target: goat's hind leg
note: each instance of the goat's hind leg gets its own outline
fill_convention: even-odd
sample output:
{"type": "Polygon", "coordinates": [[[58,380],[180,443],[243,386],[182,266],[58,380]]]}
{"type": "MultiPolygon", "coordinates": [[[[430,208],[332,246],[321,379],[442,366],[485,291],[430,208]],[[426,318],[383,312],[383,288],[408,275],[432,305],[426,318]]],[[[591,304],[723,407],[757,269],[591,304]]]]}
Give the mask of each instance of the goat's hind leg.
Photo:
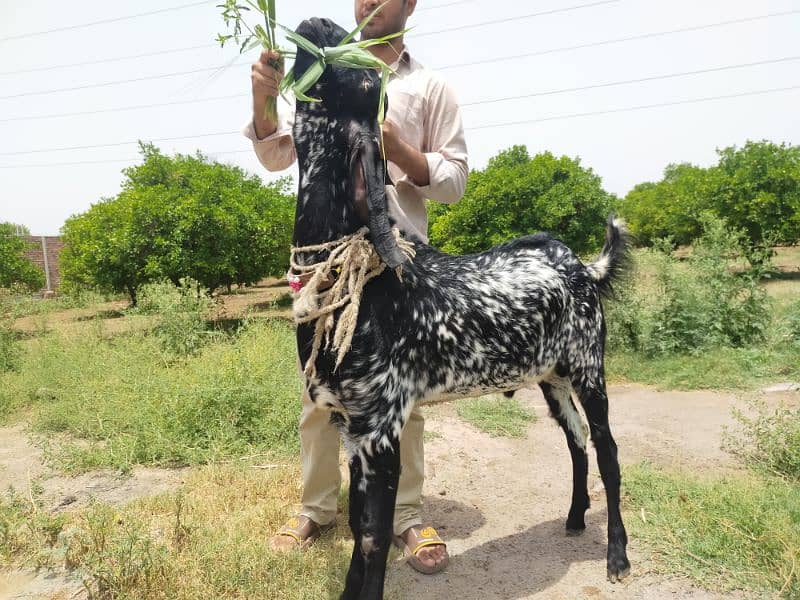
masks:
{"type": "Polygon", "coordinates": [[[383,598],[383,594],[386,565],[391,544],[393,520],[400,470],[400,440],[392,440],[388,447],[373,448],[371,453],[362,450],[350,459],[350,525],[354,541],[354,547],[342,600],[379,600],[383,598]]]}
{"type": "Polygon", "coordinates": [[[554,378],[539,384],[546,400],[551,414],[561,427],[565,434],[572,461],[573,475],[573,485],[571,505],[566,523],[566,530],[568,535],[580,535],[585,529],[584,515],[590,504],[587,486],[588,462],[586,447],[588,432],[585,424],[573,402],[571,396],[572,389],[568,379],[554,378]]]}
{"type": "Polygon", "coordinates": [[[607,574],[610,581],[615,582],[621,580],[630,573],[630,564],[626,555],[627,537],[620,511],[620,491],[621,477],[616,444],[611,433],[608,417],[608,399],[601,365],[595,372],[573,373],[572,378],[573,386],[588,418],[592,441],[595,447],[602,480],[606,491],[608,518],[607,574]]]}

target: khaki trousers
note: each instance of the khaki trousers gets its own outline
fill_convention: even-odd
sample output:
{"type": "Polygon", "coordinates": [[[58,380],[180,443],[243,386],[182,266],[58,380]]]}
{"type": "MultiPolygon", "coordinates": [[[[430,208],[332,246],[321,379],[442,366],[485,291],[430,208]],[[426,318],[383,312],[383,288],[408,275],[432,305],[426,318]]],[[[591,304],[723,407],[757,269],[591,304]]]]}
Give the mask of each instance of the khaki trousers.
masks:
{"type": "MultiPolygon", "coordinates": [[[[299,429],[300,435],[303,488],[301,513],[321,525],[329,524],[335,518],[341,479],[339,459],[340,433],[330,422],[330,412],[316,407],[304,390],[302,398],[303,405],[299,429]]],[[[403,431],[401,447],[401,472],[398,489],[394,519],[394,533],[399,535],[412,525],[420,524],[420,514],[424,476],[424,452],[423,441],[424,419],[419,408],[415,406],[403,431]]]]}

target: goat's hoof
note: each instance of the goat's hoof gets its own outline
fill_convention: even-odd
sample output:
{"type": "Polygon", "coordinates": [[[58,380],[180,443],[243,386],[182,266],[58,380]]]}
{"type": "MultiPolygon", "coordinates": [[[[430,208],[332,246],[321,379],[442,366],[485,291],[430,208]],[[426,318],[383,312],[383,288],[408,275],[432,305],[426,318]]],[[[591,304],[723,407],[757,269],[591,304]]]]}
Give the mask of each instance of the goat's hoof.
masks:
{"type": "Polygon", "coordinates": [[[624,555],[622,557],[608,560],[607,576],[609,581],[612,583],[622,582],[621,581],[630,574],[630,564],[628,560],[624,555]]]}

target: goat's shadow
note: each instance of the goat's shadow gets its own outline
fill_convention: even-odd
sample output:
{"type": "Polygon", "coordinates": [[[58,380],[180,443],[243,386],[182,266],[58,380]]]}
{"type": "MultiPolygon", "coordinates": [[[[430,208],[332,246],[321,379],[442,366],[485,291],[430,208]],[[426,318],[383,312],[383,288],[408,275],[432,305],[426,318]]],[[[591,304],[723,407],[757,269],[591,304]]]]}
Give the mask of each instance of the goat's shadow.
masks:
{"type": "MultiPolygon", "coordinates": [[[[461,600],[516,599],[527,598],[551,587],[564,577],[573,564],[590,561],[597,563],[596,583],[605,582],[606,533],[606,509],[589,510],[586,516],[587,529],[582,535],[574,537],[565,535],[565,517],[538,523],[517,533],[488,540],[461,552],[451,549],[451,563],[443,573],[431,576],[421,575],[400,562],[394,562],[389,570],[387,597],[398,600],[421,597],[457,598],[461,600]]],[[[446,540],[467,539],[487,522],[482,514],[478,521],[462,517],[477,509],[449,500],[426,498],[425,513],[436,516],[435,522],[446,540]]]]}

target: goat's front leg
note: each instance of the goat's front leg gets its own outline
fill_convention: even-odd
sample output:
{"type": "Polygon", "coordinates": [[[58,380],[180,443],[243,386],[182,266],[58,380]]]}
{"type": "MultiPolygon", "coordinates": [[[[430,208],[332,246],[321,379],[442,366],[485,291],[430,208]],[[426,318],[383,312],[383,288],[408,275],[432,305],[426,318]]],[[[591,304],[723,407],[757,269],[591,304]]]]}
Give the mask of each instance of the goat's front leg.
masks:
{"type": "Polygon", "coordinates": [[[375,449],[370,456],[364,450],[350,460],[350,525],[354,541],[354,547],[342,600],[379,600],[383,598],[385,571],[392,538],[392,528],[400,469],[400,440],[393,440],[389,448],[375,449]]]}

